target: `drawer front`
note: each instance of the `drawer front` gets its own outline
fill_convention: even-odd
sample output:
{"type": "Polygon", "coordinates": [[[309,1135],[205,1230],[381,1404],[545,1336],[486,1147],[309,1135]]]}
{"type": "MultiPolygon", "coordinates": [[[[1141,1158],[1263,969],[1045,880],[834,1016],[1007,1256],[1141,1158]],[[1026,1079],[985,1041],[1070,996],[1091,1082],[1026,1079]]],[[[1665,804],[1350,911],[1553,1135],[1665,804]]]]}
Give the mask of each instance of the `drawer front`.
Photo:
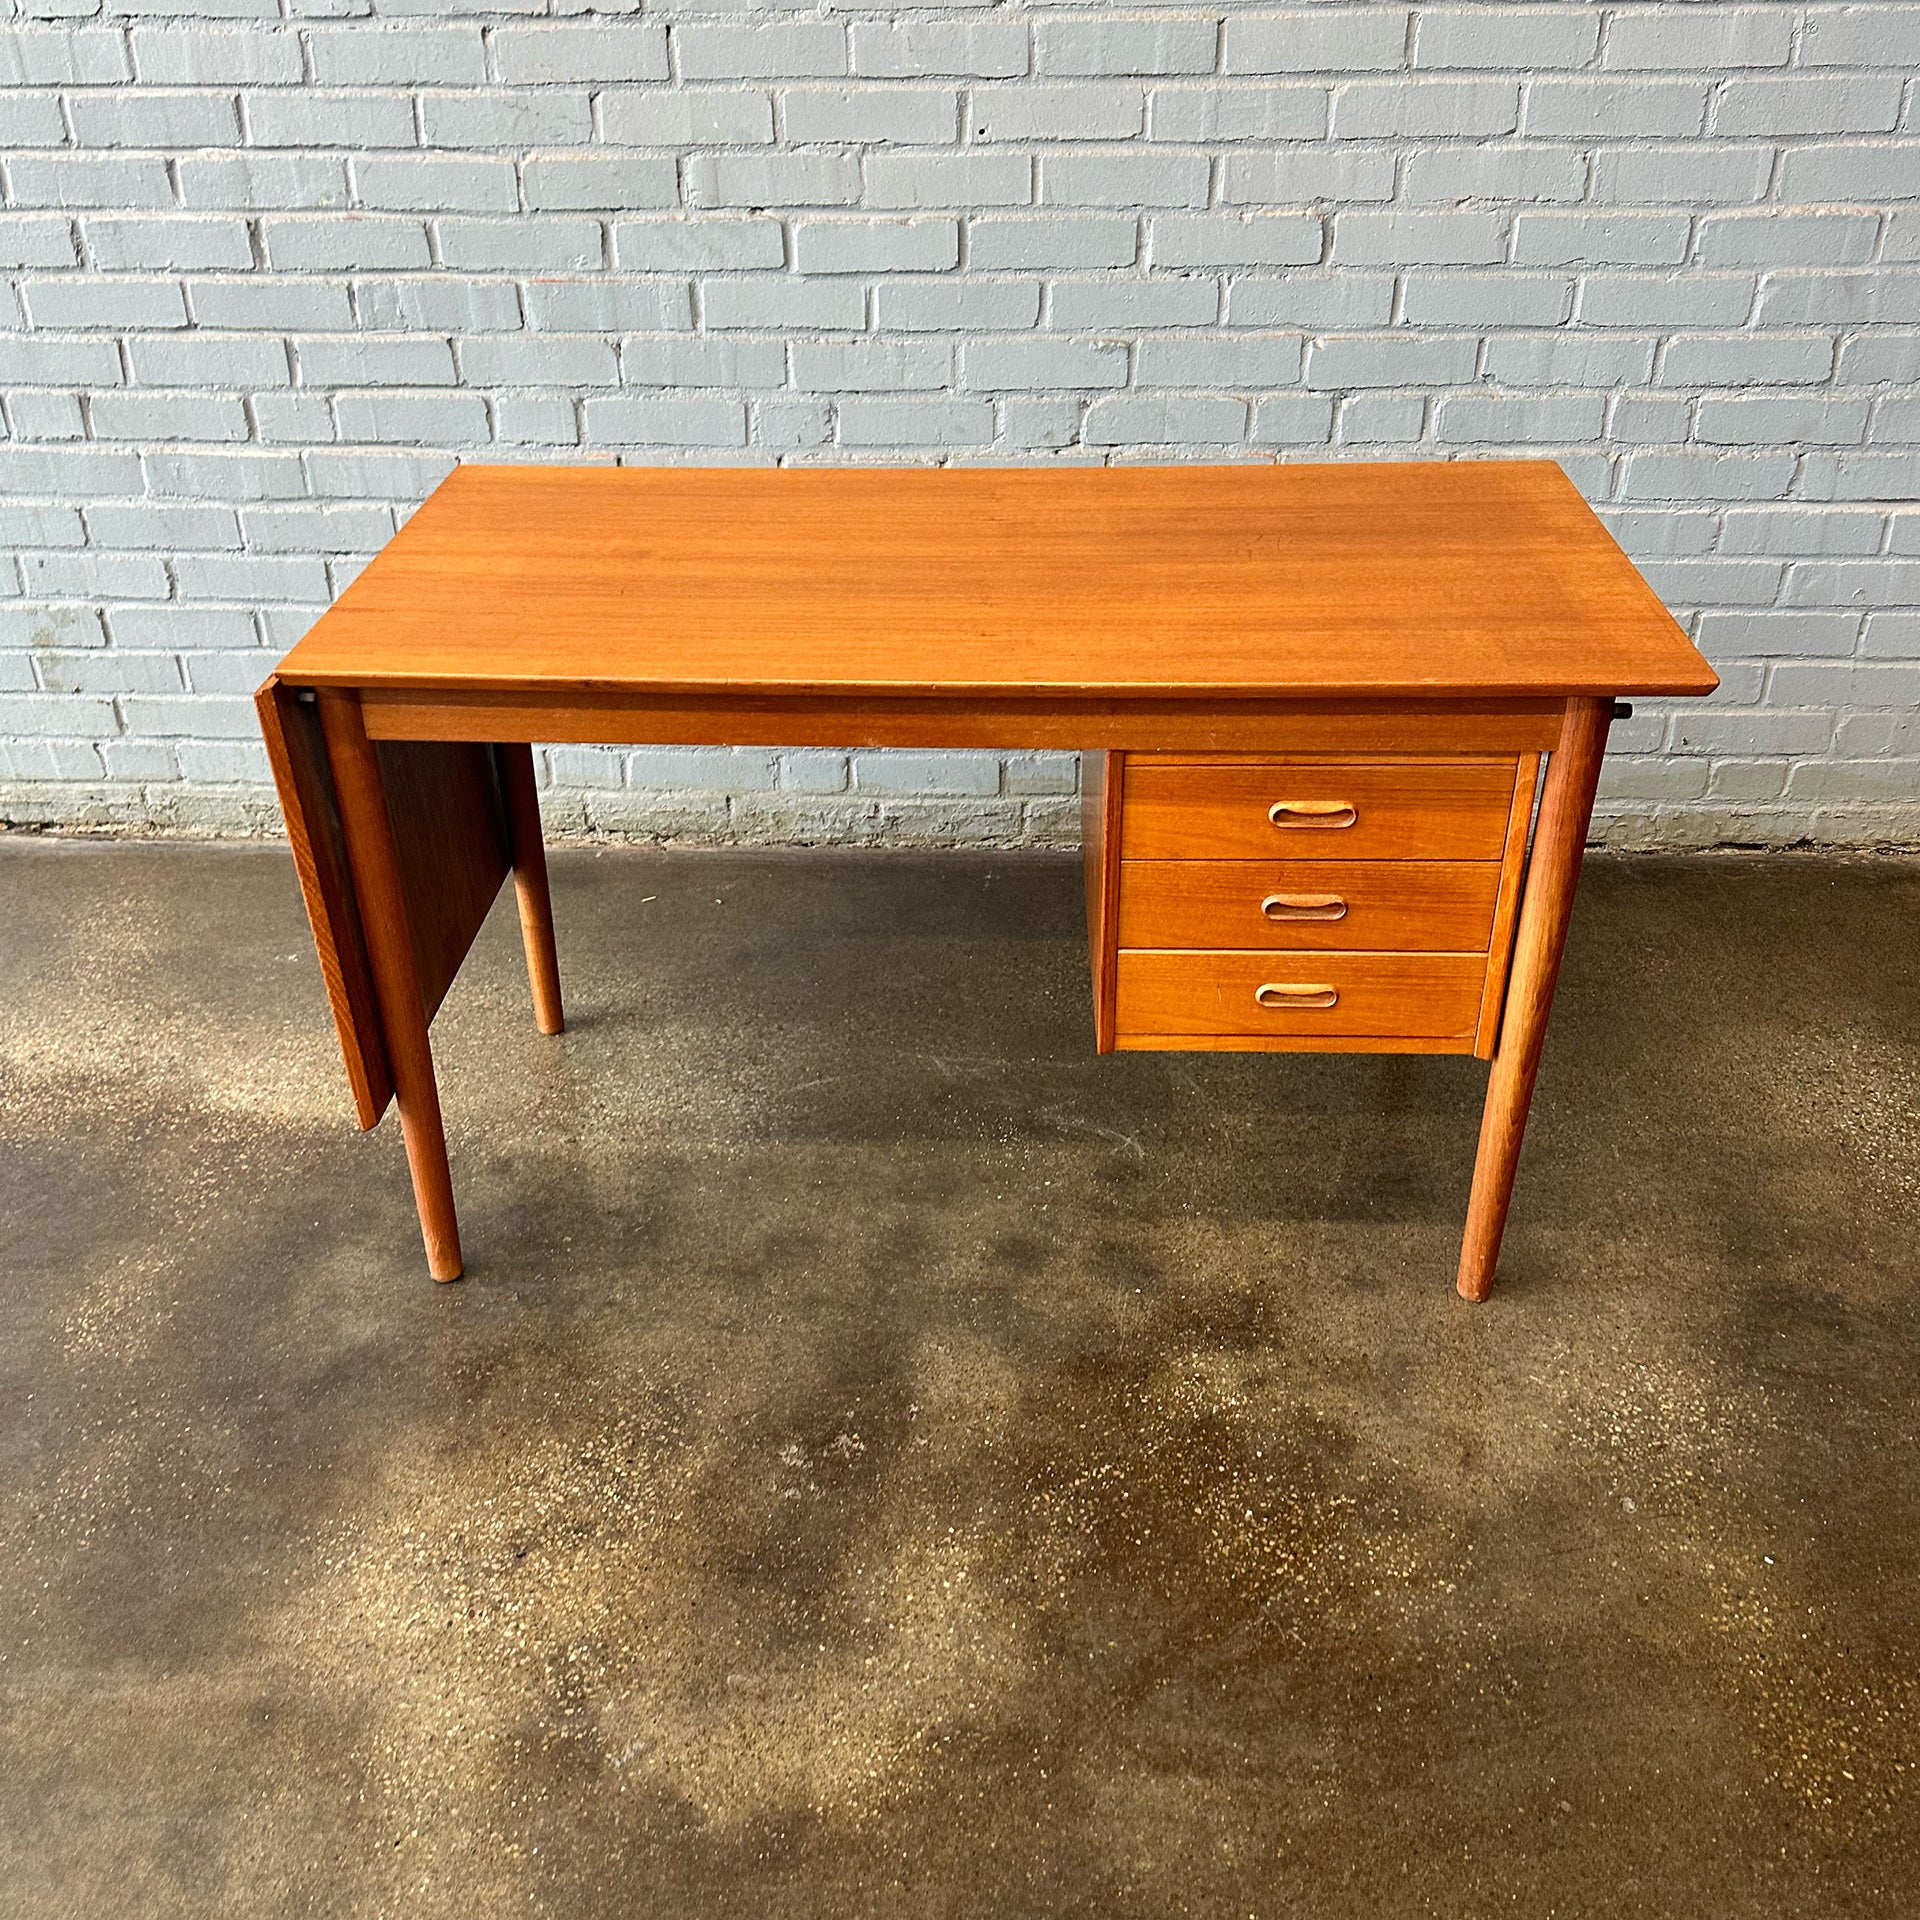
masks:
{"type": "Polygon", "coordinates": [[[1122,948],[1256,949],[1479,952],[1489,947],[1501,868],[1492,862],[1284,862],[1270,861],[1141,861],[1121,864],[1117,941],[1122,948]]]}
{"type": "Polygon", "coordinates": [[[1164,761],[1130,756],[1126,769],[1121,837],[1122,860],[1500,860],[1517,780],[1517,760],[1408,763],[1164,761]]]}
{"type": "Polygon", "coordinates": [[[1122,950],[1118,955],[1116,1027],[1119,1035],[1205,1035],[1443,1038],[1471,1037],[1479,1014],[1486,962],[1484,956],[1435,953],[1267,953],[1122,950]]]}

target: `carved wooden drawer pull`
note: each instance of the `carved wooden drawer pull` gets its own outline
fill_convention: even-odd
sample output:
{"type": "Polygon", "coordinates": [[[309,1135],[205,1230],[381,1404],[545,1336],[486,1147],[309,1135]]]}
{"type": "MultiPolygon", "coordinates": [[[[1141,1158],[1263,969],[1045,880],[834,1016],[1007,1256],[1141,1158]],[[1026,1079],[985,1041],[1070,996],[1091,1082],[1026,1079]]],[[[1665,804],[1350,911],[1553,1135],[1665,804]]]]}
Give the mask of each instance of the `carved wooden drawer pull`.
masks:
{"type": "Polygon", "coordinates": [[[1261,902],[1261,912],[1271,921],[1336,921],[1345,917],[1349,910],[1347,901],[1337,894],[1277,893],[1268,894],[1261,902]]]}
{"type": "Polygon", "coordinates": [[[1337,988],[1324,984],[1266,983],[1255,989],[1255,999],[1261,1007],[1269,1009],[1308,1008],[1317,1009],[1331,1008],[1337,1004],[1339,997],[1337,988]]]}
{"type": "Polygon", "coordinates": [[[1268,810],[1268,817],[1273,826],[1287,828],[1342,828],[1354,826],[1358,812],[1351,804],[1338,801],[1281,800],[1273,803],[1268,810]]]}

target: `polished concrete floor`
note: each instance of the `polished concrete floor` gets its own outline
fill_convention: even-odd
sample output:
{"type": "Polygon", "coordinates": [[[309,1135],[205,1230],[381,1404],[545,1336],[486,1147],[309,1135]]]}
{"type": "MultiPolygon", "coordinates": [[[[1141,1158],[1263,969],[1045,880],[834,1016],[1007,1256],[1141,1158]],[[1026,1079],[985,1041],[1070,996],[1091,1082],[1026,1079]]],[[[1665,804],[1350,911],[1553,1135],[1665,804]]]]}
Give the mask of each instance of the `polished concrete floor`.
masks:
{"type": "Polygon", "coordinates": [[[0,1908],[10,1915],[868,1916],[1912,1915],[1920,1897],[1920,865],[1890,860],[1596,859],[1588,869],[1496,1297],[1469,1309],[1450,1286],[1484,1069],[1461,1059],[1091,1054],[1075,866],[1049,857],[563,853],[554,868],[571,1033],[535,1035],[506,900],[436,1024],[470,1277],[445,1289],[426,1279],[395,1125],[357,1135],[284,850],[0,839],[0,1908]]]}

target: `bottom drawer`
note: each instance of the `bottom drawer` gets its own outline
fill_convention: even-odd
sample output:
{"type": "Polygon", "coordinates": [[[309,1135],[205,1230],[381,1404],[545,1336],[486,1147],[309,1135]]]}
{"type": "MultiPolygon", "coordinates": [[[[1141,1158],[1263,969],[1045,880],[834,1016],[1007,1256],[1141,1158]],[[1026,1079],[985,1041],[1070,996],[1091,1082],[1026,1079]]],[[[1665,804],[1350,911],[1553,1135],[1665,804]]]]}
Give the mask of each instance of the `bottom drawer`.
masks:
{"type": "Polygon", "coordinates": [[[1123,950],[1118,953],[1116,1029],[1121,1045],[1134,1036],[1198,1036],[1471,1039],[1478,1019],[1487,962],[1485,955],[1438,953],[1204,952],[1177,950],[1123,950]]]}

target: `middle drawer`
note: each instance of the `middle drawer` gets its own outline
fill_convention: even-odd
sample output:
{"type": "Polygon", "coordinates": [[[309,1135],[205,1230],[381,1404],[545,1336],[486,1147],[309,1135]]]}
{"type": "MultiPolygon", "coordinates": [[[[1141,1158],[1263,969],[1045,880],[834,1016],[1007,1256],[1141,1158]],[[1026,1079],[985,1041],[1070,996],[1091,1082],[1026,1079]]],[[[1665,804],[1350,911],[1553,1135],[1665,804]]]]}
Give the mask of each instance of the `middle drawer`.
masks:
{"type": "Polygon", "coordinates": [[[1345,862],[1154,860],[1121,863],[1117,945],[1130,949],[1426,951],[1482,952],[1489,948],[1501,868],[1492,862],[1378,860],[1345,862]]]}

